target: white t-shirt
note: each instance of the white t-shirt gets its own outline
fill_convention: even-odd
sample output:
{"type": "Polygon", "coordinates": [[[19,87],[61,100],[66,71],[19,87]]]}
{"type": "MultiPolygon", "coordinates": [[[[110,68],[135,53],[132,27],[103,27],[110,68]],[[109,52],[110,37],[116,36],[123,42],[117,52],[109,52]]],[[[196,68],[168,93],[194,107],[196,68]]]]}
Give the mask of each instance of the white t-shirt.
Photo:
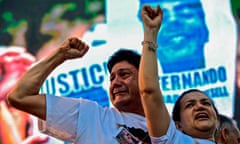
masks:
{"type": "Polygon", "coordinates": [[[151,137],[151,140],[152,144],[216,144],[213,142],[208,140],[202,139],[193,138],[183,133],[177,129],[175,125],[173,120],[171,120],[167,133],[167,134],[160,137],[151,137]]]}
{"type": "Polygon", "coordinates": [[[39,120],[39,130],[44,133],[64,141],[70,142],[78,144],[117,144],[116,134],[118,130],[120,125],[125,126],[130,129],[136,131],[135,135],[143,132],[142,137],[137,137],[141,140],[147,136],[147,128],[146,124],[145,117],[136,114],[130,113],[122,113],[114,108],[104,108],[99,105],[95,102],[79,98],[70,98],[48,95],[46,96],[47,108],[47,112],[46,121],[39,120]],[[141,132],[137,131],[140,130],[141,132]]]}

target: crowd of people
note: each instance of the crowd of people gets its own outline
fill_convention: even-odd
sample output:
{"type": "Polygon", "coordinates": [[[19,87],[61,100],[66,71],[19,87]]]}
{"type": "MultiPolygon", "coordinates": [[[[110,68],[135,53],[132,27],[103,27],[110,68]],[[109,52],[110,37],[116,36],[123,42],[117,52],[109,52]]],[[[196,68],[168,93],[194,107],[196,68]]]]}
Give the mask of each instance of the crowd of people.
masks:
{"type": "Polygon", "coordinates": [[[232,121],[225,122],[219,113],[212,100],[202,91],[197,89],[193,89],[186,91],[179,97],[174,106],[172,114],[169,114],[168,110],[164,102],[158,79],[158,60],[156,51],[158,47],[157,42],[157,36],[163,20],[163,12],[159,5],[155,8],[145,4],[140,11],[144,29],[144,37],[142,43],[142,55],[130,49],[121,49],[115,52],[109,59],[107,64],[110,75],[110,84],[109,89],[110,101],[114,107],[104,108],[92,101],[80,98],[68,98],[46,94],[39,93],[40,88],[47,76],[58,66],[68,60],[84,57],[90,47],[84,41],[74,37],[69,38],[62,43],[56,50],[29,69],[20,79],[8,95],[8,100],[9,104],[18,109],[33,115],[39,118],[39,128],[41,132],[65,141],[76,143],[97,144],[95,143],[108,144],[123,143],[121,140],[123,131],[134,138],[133,144],[143,143],[146,144],[196,144],[233,143],[240,144],[240,133],[238,129],[232,121]]]}

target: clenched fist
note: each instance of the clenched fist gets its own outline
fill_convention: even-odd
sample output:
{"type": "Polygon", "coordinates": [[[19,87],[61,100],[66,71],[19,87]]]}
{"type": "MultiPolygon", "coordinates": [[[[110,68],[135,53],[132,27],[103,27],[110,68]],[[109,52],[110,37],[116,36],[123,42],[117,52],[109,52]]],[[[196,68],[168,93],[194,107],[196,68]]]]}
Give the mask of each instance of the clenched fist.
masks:
{"type": "Polygon", "coordinates": [[[70,59],[77,58],[81,57],[85,55],[89,48],[89,47],[86,43],[79,39],[75,37],[71,37],[73,38],[70,38],[64,41],[60,47],[60,53],[64,56],[64,60],[70,59]]]}

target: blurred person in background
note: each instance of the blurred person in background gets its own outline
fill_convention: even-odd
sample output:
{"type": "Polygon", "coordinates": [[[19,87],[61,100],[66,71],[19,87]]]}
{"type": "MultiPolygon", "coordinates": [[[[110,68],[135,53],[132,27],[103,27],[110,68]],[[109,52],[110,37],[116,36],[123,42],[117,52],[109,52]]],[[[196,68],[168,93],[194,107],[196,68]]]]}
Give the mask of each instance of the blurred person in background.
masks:
{"type": "Polygon", "coordinates": [[[229,117],[222,114],[220,114],[219,117],[219,122],[220,120],[219,126],[215,134],[215,138],[217,142],[217,144],[240,144],[240,132],[236,124],[233,119],[229,118],[229,117]]]}
{"type": "Polygon", "coordinates": [[[25,51],[27,50],[25,48],[12,46],[10,47],[0,47],[0,128],[1,126],[0,133],[0,140],[2,144],[15,144],[19,143],[28,144],[42,144],[47,143],[48,137],[46,136],[33,134],[33,121],[32,116],[24,112],[18,110],[10,106],[6,101],[6,97],[8,92],[12,89],[16,82],[22,75],[35,61],[35,57],[25,51]]]}

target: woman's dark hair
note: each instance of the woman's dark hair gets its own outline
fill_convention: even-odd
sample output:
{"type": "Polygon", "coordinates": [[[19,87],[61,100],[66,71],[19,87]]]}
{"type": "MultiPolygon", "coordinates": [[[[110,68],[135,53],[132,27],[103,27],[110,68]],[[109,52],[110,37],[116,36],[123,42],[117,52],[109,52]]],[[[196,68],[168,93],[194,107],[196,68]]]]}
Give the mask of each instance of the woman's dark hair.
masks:
{"type": "Polygon", "coordinates": [[[108,61],[107,66],[110,73],[112,69],[115,64],[122,61],[126,61],[134,66],[138,69],[139,67],[141,55],[136,52],[132,50],[125,49],[121,49],[117,51],[110,57],[110,59],[108,61]]]}
{"type": "MultiPolygon", "coordinates": [[[[197,92],[202,93],[208,97],[205,92],[202,91],[197,89],[192,89],[188,90],[182,93],[179,97],[175,103],[174,108],[173,106],[172,116],[174,121],[180,121],[180,108],[181,110],[180,103],[181,101],[184,96],[192,92],[197,92]]],[[[210,101],[213,107],[215,112],[216,112],[216,113],[218,117],[219,113],[213,101],[211,101],[213,100],[209,98],[210,101]]]]}

